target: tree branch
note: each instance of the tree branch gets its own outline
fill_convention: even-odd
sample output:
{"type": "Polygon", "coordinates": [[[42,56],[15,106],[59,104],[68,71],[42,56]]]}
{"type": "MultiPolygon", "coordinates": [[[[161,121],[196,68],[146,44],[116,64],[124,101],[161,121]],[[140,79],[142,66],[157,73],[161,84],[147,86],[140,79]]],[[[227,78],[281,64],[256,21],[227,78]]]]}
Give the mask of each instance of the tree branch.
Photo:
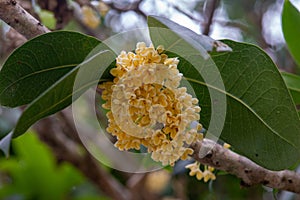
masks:
{"type": "Polygon", "coordinates": [[[26,38],[14,29],[13,28],[9,28],[9,29],[6,33],[4,30],[1,34],[0,32],[0,63],[2,60],[4,61],[10,53],[18,47],[26,42],[27,40],[26,38]]]}
{"type": "MultiPolygon", "coordinates": [[[[59,161],[65,161],[69,162],[77,168],[88,178],[102,191],[107,195],[113,199],[124,200],[131,199],[131,194],[127,188],[122,185],[100,166],[98,161],[95,160],[81,145],[74,141],[78,137],[76,132],[69,132],[69,130],[75,130],[72,125],[65,130],[69,133],[67,134],[63,130],[65,126],[69,126],[71,123],[64,124],[61,120],[57,120],[53,117],[49,117],[40,121],[34,126],[40,137],[42,141],[48,144],[51,148],[59,161]],[[67,135],[73,135],[71,140],[67,135]]],[[[66,110],[62,111],[66,113],[66,110]]],[[[67,118],[63,119],[67,121],[67,118]]]]}
{"type": "Polygon", "coordinates": [[[192,14],[185,11],[178,6],[177,5],[169,4],[169,5],[173,6],[173,8],[177,10],[179,12],[185,15],[192,20],[194,20],[196,22],[201,22],[201,20],[193,16],[192,14]]]}
{"type": "Polygon", "coordinates": [[[106,3],[106,5],[110,7],[110,8],[119,12],[122,12],[133,11],[139,14],[145,18],[146,20],[147,18],[147,14],[143,12],[140,8],[140,4],[144,1],[140,0],[138,1],[128,5],[127,7],[119,7],[114,3],[106,3]]]}
{"type": "Polygon", "coordinates": [[[203,30],[203,34],[205,35],[209,35],[211,27],[213,21],[213,17],[216,9],[218,7],[219,1],[220,0],[213,0],[205,2],[207,3],[206,9],[204,11],[205,22],[203,30]]]}
{"type": "Polygon", "coordinates": [[[293,171],[286,170],[278,171],[272,171],[264,168],[258,165],[249,159],[237,154],[230,150],[225,148],[219,144],[215,144],[212,140],[204,139],[203,141],[194,143],[191,146],[194,150],[193,158],[203,164],[211,166],[217,169],[225,171],[238,177],[242,179],[241,186],[251,186],[259,184],[262,184],[269,187],[274,188],[281,190],[285,190],[293,192],[300,194],[300,174],[293,171]],[[203,150],[209,150],[207,154],[203,158],[203,150]]]}
{"type": "Polygon", "coordinates": [[[16,30],[23,35],[28,39],[30,39],[36,36],[49,32],[49,30],[36,19],[25,10],[14,0],[0,0],[0,19],[1,19],[16,30]]]}

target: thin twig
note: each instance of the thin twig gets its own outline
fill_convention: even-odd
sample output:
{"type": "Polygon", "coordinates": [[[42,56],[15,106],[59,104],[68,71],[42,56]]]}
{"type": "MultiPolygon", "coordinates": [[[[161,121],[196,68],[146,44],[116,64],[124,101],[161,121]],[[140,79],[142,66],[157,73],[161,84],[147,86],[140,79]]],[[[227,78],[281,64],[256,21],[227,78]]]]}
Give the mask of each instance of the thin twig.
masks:
{"type": "Polygon", "coordinates": [[[242,186],[251,186],[259,184],[262,184],[269,187],[274,188],[281,190],[285,190],[293,192],[300,194],[300,174],[293,171],[288,170],[276,171],[272,171],[264,168],[258,165],[249,159],[237,154],[231,150],[227,149],[220,145],[208,139],[204,139],[203,141],[192,144],[191,146],[194,150],[193,158],[203,164],[211,166],[217,169],[222,170],[241,178],[242,182],[242,186]],[[202,154],[204,152],[199,149],[205,150],[205,149],[209,150],[207,154],[203,157],[202,154]]]}
{"type": "Polygon", "coordinates": [[[219,0],[211,0],[206,2],[207,3],[206,7],[204,11],[205,23],[203,27],[203,31],[202,34],[207,35],[211,34],[210,33],[212,22],[213,24],[213,19],[215,11],[219,4],[219,0]]]}
{"type": "Polygon", "coordinates": [[[0,0],[0,19],[1,19],[20,33],[28,39],[30,39],[36,36],[49,32],[49,30],[36,19],[25,10],[14,0],[0,0]]]}
{"type": "Polygon", "coordinates": [[[215,19],[214,18],[214,22],[219,24],[221,26],[226,27],[230,27],[239,29],[244,32],[249,34],[250,30],[250,28],[247,24],[237,21],[231,20],[215,19]]]}
{"type": "Polygon", "coordinates": [[[185,11],[178,6],[177,5],[169,4],[175,9],[179,12],[185,15],[192,20],[196,21],[194,22],[199,22],[200,24],[201,20],[193,16],[192,14],[185,11]]]}
{"type": "Polygon", "coordinates": [[[139,14],[145,18],[145,19],[147,18],[147,14],[143,12],[140,8],[140,4],[144,1],[140,0],[131,4],[127,7],[122,8],[117,6],[113,3],[106,3],[106,5],[110,7],[110,8],[119,12],[122,12],[133,11],[139,14]]]}

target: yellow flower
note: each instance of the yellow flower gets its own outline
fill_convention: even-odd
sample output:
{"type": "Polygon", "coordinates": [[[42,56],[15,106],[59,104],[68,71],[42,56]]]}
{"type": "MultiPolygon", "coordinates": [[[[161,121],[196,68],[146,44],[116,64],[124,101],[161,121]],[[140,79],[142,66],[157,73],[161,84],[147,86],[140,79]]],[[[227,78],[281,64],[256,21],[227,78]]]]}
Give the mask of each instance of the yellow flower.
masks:
{"type": "Polygon", "coordinates": [[[167,185],[170,184],[171,175],[168,171],[164,170],[160,170],[158,171],[152,172],[148,174],[147,175],[145,181],[145,187],[150,191],[155,193],[159,193],[162,192],[167,185]]]}
{"type": "Polygon", "coordinates": [[[98,7],[96,7],[101,16],[105,16],[109,10],[109,8],[104,2],[100,1],[97,6],[98,7]]]}
{"type": "Polygon", "coordinates": [[[101,22],[99,16],[97,16],[97,14],[91,7],[87,6],[84,5],[82,8],[82,17],[83,23],[89,27],[94,29],[98,27],[101,22]]]}
{"type": "Polygon", "coordinates": [[[187,148],[184,152],[182,156],[181,157],[182,160],[186,160],[188,157],[189,154],[190,156],[193,152],[193,150],[189,148],[187,148]]]}
{"type": "Polygon", "coordinates": [[[223,146],[224,148],[228,149],[232,146],[230,144],[226,143],[224,143],[223,146]]]}
{"type": "Polygon", "coordinates": [[[192,176],[196,176],[197,179],[200,180],[203,178],[203,173],[200,169],[200,164],[199,162],[195,162],[193,163],[185,166],[187,167],[184,167],[190,169],[189,175],[192,176]]]}
{"type": "Polygon", "coordinates": [[[215,174],[211,173],[213,172],[209,170],[205,170],[203,173],[203,176],[204,182],[208,182],[210,180],[215,180],[216,179],[215,174]]]}
{"type": "Polygon", "coordinates": [[[190,143],[202,137],[197,131],[202,125],[197,122],[200,118],[199,111],[198,100],[187,93],[186,87],[179,87],[182,75],[177,68],[179,61],[177,58],[170,58],[162,52],[165,50],[159,45],[156,50],[151,44],[148,48],[145,43],[138,43],[135,52],[128,52],[122,51],[116,60],[116,67],[109,72],[114,76],[113,82],[102,83],[99,87],[102,91],[102,99],[106,101],[102,108],[110,110],[107,114],[109,124],[106,130],[118,139],[115,144],[120,150],[139,149],[140,145],[144,145],[155,161],[160,161],[164,165],[168,164],[172,165],[179,159],[187,159],[188,155],[192,154],[193,150],[187,147],[190,143]],[[195,128],[191,128],[191,122],[196,123],[195,128]]]}
{"type": "Polygon", "coordinates": [[[199,180],[203,179],[204,182],[208,182],[210,180],[215,180],[216,178],[215,174],[213,173],[214,169],[213,167],[208,166],[204,166],[204,171],[201,171],[200,166],[201,164],[199,162],[195,161],[194,163],[190,164],[185,167],[186,168],[190,170],[189,175],[192,176],[197,176],[195,177],[199,180]]]}

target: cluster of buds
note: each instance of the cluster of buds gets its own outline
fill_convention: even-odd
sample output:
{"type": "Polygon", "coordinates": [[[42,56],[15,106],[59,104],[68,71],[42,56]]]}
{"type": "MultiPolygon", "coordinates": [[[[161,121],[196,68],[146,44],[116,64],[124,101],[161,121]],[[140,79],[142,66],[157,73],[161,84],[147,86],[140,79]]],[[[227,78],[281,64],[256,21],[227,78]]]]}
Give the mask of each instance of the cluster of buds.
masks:
{"type": "MultiPolygon", "coordinates": [[[[165,54],[163,46],[159,46],[155,49],[151,44],[148,48],[145,43],[138,43],[134,52],[128,52],[122,51],[116,60],[116,67],[111,69],[110,72],[114,77],[113,81],[100,84],[99,87],[102,91],[101,97],[106,102],[101,106],[108,111],[106,115],[108,119],[108,123],[107,132],[115,136],[117,140],[114,145],[121,151],[133,149],[139,150],[142,146],[146,147],[153,160],[161,162],[164,165],[173,165],[179,159],[185,160],[193,153],[193,149],[189,148],[189,145],[197,140],[203,140],[203,135],[198,131],[203,128],[199,122],[200,118],[200,108],[198,105],[198,100],[187,93],[187,87],[180,87],[180,83],[182,79],[182,75],[177,68],[179,61],[177,58],[170,58],[165,54]]],[[[186,166],[190,170],[189,174],[205,182],[216,179],[213,167],[202,165],[197,161],[186,166]]],[[[225,143],[223,147],[228,148],[231,146],[225,143]]]]}
{"type": "Polygon", "coordinates": [[[121,150],[125,150],[134,149],[139,150],[142,145],[147,148],[153,159],[160,162],[164,165],[173,165],[179,159],[188,159],[186,158],[194,152],[188,146],[197,139],[202,138],[202,134],[197,132],[203,127],[198,122],[200,118],[199,111],[198,100],[190,95],[185,87],[179,87],[182,75],[177,68],[179,61],[177,58],[170,58],[165,54],[163,54],[164,48],[159,45],[156,50],[151,44],[148,48],[145,43],[138,43],[135,52],[128,52],[122,51],[116,60],[116,67],[109,72],[114,76],[113,82],[106,82],[98,86],[102,89],[102,98],[106,101],[102,107],[109,110],[107,114],[109,123],[106,131],[117,137],[115,146],[121,150]],[[192,127],[192,123],[197,123],[192,127]]]}

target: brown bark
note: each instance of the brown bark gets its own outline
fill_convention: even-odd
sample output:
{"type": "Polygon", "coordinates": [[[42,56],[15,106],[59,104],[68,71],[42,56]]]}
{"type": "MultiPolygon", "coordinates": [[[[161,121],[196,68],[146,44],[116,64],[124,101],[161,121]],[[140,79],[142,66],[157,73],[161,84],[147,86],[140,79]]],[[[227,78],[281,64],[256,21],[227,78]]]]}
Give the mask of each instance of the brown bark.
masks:
{"type": "Polygon", "coordinates": [[[203,164],[211,166],[217,169],[225,171],[238,177],[242,180],[242,186],[251,186],[259,184],[262,184],[269,187],[274,188],[281,190],[285,190],[293,192],[300,194],[300,174],[293,171],[288,170],[276,171],[272,171],[264,168],[258,165],[249,159],[238,154],[218,144],[215,144],[212,140],[204,139],[203,141],[195,143],[191,146],[194,150],[193,158],[203,164]],[[209,150],[205,156],[201,156],[203,152],[200,149],[204,150],[205,148],[209,150]]]}
{"type": "Polygon", "coordinates": [[[17,31],[23,35],[28,39],[30,39],[36,36],[49,32],[49,30],[36,19],[25,10],[14,0],[0,0],[0,19],[1,19],[16,30],[17,31]]]}

